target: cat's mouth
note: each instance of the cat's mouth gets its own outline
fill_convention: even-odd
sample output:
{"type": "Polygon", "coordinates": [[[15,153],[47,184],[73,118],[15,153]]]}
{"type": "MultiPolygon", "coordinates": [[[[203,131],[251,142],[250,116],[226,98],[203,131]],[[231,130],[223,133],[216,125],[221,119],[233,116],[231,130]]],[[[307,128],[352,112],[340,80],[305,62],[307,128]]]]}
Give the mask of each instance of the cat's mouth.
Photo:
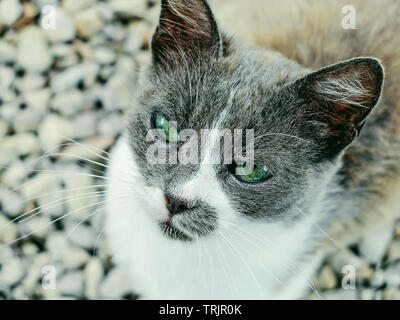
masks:
{"type": "Polygon", "coordinates": [[[175,240],[188,241],[192,241],[192,238],[179,229],[173,224],[172,219],[171,217],[168,217],[167,220],[160,222],[160,227],[163,233],[169,238],[175,240]]]}

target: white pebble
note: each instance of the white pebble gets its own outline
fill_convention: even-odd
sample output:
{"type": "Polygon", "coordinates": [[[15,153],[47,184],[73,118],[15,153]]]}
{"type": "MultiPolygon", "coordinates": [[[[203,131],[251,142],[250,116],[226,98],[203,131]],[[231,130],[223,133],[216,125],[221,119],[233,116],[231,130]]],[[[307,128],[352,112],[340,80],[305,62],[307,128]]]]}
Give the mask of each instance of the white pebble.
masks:
{"type": "Polygon", "coordinates": [[[21,133],[15,135],[4,137],[0,146],[0,154],[5,153],[10,153],[18,155],[39,154],[40,152],[40,147],[39,142],[35,135],[31,133],[21,133]]]}
{"type": "Polygon", "coordinates": [[[22,12],[22,7],[19,1],[17,0],[2,0],[0,3],[0,25],[3,25],[10,26],[21,16],[22,12]]]}
{"type": "Polygon", "coordinates": [[[0,214],[0,231],[1,229],[0,236],[0,243],[7,244],[12,242],[17,239],[18,232],[18,228],[16,224],[12,222],[4,216],[0,214]]]}
{"type": "Polygon", "coordinates": [[[346,250],[341,250],[328,258],[329,265],[334,269],[337,274],[342,274],[342,270],[344,266],[350,265],[352,266],[357,270],[361,269],[363,266],[367,264],[364,260],[358,257],[348,249],[344,249],[346,250]]]}
{"type": "Polygon", "coordinates": [[[22,181],[24,180],[28,173],[25,166],[23,162],[19,160],[18,160],[14,162],[3,172],[2,177],[2,183],[6,186],[10,188],[14,188],[21,184],[22,181]]]}
{"type": "Polygon", "coordinates": [[[317,281],[317,288],[322,290],[326,290],[335,288],[337,284],[337,282],[335,274],[330,266],[324,266],[319,273],[317,281]]]}
{"type": "Polygon", "coordinates": [[[94,84],[97,75],[99,71],[99,67],[96,63],[90,62],[86,62],[79,64],[75,65],[55,75],[51,82],[51,87],[54,92],[61,92],[75,87],[82,80],[84,81],[85,85],[90,86],[94,84]]]}
{"type": "Polygon", "coordinates": [[[4,121],[0,119],[0,140],[6,135],[9,130],[9,126],[8,126],[7,122],[4,121]]]}
{"type": "Polygon", "coordinates": [[[8,90],[14,82],[15,78],[15,73],[13,69],[5,66],[0,66],[0,88],[3,90],[8,90]]]}
{"type": "Polygon", "coordinates": [[[117,13],[129,16],[142,17],[145,15],[147,7],[147,0],[137,0],[133,1],[129,0],[115,0],[110,3],[111,5],[112,10],[117,13]]]}
{"type": "Polygon", "coordinates": [[[120,127],[123,122],[121,113],[115,112],[107,115],[102,119],[99,122],[99,133],[104,136],[115,137],[120,131],[120,127]]]}
{"type": "Polygon", "coordinates": [[[134,74],[130,75],[123,73],[119,73],[112,76],[108,81],[106,86],[101,93],[102,101],[106,109],[111,110],[109,111],[123,109],[130,107],[134,96],[133,95],[132,89],[134,86],[135,81],[134,78],[134,74]]]}
{"type": "Polygon", "coordinates": [[[93,8],[90,8],[85,10],[78,13],[75,18],[75,24],[78,34],[82,37],[87,38],[92,36],[101,30],[103,26],[103,22],[102,21],[98,15],[97,11],[93,8]]]}
{"type": "Polygon", "coordinates": [[[114,62],[116,58],[116,54],[115,53],[111,48],[105,47],[96,47],[93,52],[93,56],[94,60],[101,64],[110,64],[114,62]]]}
{"type": "Polygon", "coordinates": [[[109,148],[113,144],[114,140],[112,137],[102,136],[97,136],[91,137],[80,142],[89,148],[87,150],[81,146],[74,144],[67,146],[64,150],[65,156],[61,156],[60,159],[67,159],[73,157],[79,157],[97,161],[102,160],[100,156],[106,157],[108,155],[98,150],[105,150],[109,148]]]}
{"type": "Polygon", "coordinates": [[[38,216],[30,217],[25,221],[21,222],[18,226],[20,231],[23,236],[27,236],[29,234],[30,237],[36,237],[34,238],[44,239],[50,231],[51,232],[54,228],[54,226],[55,225],[51,224],[51,219],[47,217],[36,215],[38,216]]]}
{"type": "Polygon", "coordinates": [[[46,89],[41,89],[33,91],[26,92],[24,97],[26,102],[28,106],[43,115],[46,111],[47,112],[51,95],[51,90],[48,88],[44,88],[46,89]]]}
{"type": "Polygon", "coordinates": [[[32,242],[27,242],[23,244],[21,250],[22,248],[22,251],[23,255],[27,257],[32,256],[36,257],[39,251],[39,248],[32,242]]]}
{"type": "Polygon", "coordinates": [[[45,29],[46,34],[48,38],[51,42],[59,42],[68,41],[74,39],[75,35],[75,28],[74,24],[73,19],[70,14],[62,10],[58,7],[55,7],[55,20],[56,28],[49,28],[45,29]]]}
{"type": "Polygon", "coordinates": [[[89,227],[81,224],[79,225],[74,224],[69,227],[67,232],[69,235],[69,239],[72,244],[79,247],[87,249],[93,249],[96,241],[97,237],[93,230],[89,227]]]}
{"type": "Polygon", "coordinates": [[[1,270],[0,273],[0,283],[4,283],[9,286],[12,286],[18,283],[24,277],[25,273],[25,267],[20,259],[16,257],[14,257],[8,261],[3,265],[1,270]]]}
{"type": "Polygon", "coordinates": [[[57,115],[53,114],[48,114],[39,126],[38,133],[42,146],[45,151],[55,151],[55,148],[63,142],[66,141],[66,138],[75,138],[74,129],[71,123],[65,119],[57,115]]]}
{"type": "Polygon", "coordinates": [[[387,300],[400,300],[400,289],[395,287],[387,287],[389,288],[385,288],[384,293],[384,299],[387,300]]]}
{"type": "Polygon", "coordinates": [[[4,39],[0,39],[0,63],[14,62],[16,54],[16,48],[4,39]]]}
{"type": "Polygon", "coordinates": [[[146,38],[149,34],[149,27],[148,23],[141,21],[137,22],[135,22],[130,24],[127,31],[128,33],[127,38],[124,44],[124,48],[126,52],[130,52],[131,54],[135,54],[139,52],[145,43],[146,42],[146,38]]]}
{"type": "Polygon", "coordinates": [[[100,296],[105,299],[119,299],[128,294],[131,293],[131,284],[128,278],[126,273],[122,268],[116,267],[110,271],[101,284],[100,289],[100,296]]]}
{"type": "Polygon", "coordinates": [[[372,276],[372,277],[370,280],[370,284],[374,287],[378,287],[382,286],[385,280],[385,275],[383,271],[381,270],[376,270],[372,276]]]}
{"type": "Polygon", "coordinates": [[[57,260],[57,261],[61,259],[61,254],[65,248],[69,246],[67,241],[66,234],[64,231],[54,231],[49,234],[45,241],[45,246],[46,250],[52,254],[53,259],[57,260]]]}
{"type": "Polygon", "coordinates": [[[89,299],[94,299],[98,297],[98,289],[100,284],[103,277],[104,270],[103,269],[103,265],[100,259],[96,258],[92,258],[87,264],[84,271],[85,275],[86,282],[85,291],[85,296],[89,299]]]}
{"type": "Polygon", "coordinates": [[[72,272],[66,273],[61,279],[61,280],[57,282],[57,287],[60,293],[61,294],[65,296],[72,296],[78,298],[82,297],[83,293],[84,283],[84,277],[83,272],[78,271],[74,271],[72,272]]]}
{"type": "Polygon", "coordinates": [[[84,96],[84,95],[81,91],[76,89],[72,89],[67,91],[61,92],[55,95],[51,101],[51,105],[52,109],[59,111],[63,116],[69,117],[77,113],[82,110],[85,106],[86,102],[84,96]]]}
{"type": "Polygon", "coordinates": [[[56,43],[51,46],[51,50],[57,61],[56,62],[56,66],[59,68],[71,67],[74,65],[78,64],[79,58],[75,49],[75,48],[67,44],[61,43],[56,43]]]}
{"type": "Polygon", "coordinates": [[[395,287],[396,287],[400,286],[400,266],[396,268],[396,266],[392,266],[394,267],[389,267],[388,269],[384,271],[384,275],[385,281],[386,282],[388,286],[395,287]]]}
{"type": "Polygon", "coordinates": [[[15,217],[19,215],[22,211],[25,205],[23,196],[20,193],[16,192],[11,192],[6,189],[2,188],[0,188],[0,201],[2,205],[2,209],[7,215],[11,217],[15,217]]]}
{"type": "Polygon", "coordinates": [[[26,294],[26,293],[23,287],[19,286],[12,290],[12,294],[11,294],[13,299],[20,300],[28,300],[29,298],[26,294]]]}
{"type": "Polygon", "coordinates": [[[49,192],[44,192],[37,200],[39,206],[42,214],[48,216],[52,218],[58,218],[62,216],[65,212],[64,211],[65,208],[63,198],[65,194],[60,185],[58,184],[50,188],[50,185],[48,188],[49,192]]]}
{"type": "Polygon", "coordinates": [[[32,132],[36,130],[39,124],[42,117],[36,110],[29,108],[26,109],[21,111],[16,117],[14,121],[14,128],[17,133],[30,132],[32,132]]]}
{"type": "Polygon", "coordinates": [[[384,256],[389,245],[393,237],[393,233],[394,231],[392,226],[385,226],[378,229],[372,231],[365,235],[361,241],[359,247],[361,255],[366,258],[369,262],[373,263],[377,263],[381,261],[384,256]]]}
{"type": "Polygon", "coordinates": [[[92,112],[86,112],[77,116],[74,120],[73,125],[76,138],[86,138],[91,137],[96,135],[97,127],[97,123],[96,114],[92,112]]]}
{"type": "Polygon", "coordinates": [[[34,91],[43,88],[46,82],[46,78],[43,76],[39,74],[30,72],[31,73],[27,73],[21,78],[17,78],[14,84],[17,89],[25,94],[26,93],[30,91],[34,91]]]}
{"type": "Polygon", "coordinates": [[[388,259],[390,262],[393,261],[400,259],[400,240],[398,240],[393,242],[392,242],[389,248],[388,253],[388,259]]]}
{"type": "Polygon", "coordinates": [[[2,265],[9,261],[14,257],[14,253],[12,249],[10,247],[6,246],[0,246],[0,264],[2,265]]]}
{"type": "Polygon", "coordinates": [[[50,190],[55,190],[60,183],[60,180],[56,172],[40,172],[33,177],[25,184],[21,188],[21,192],[25,197],[27,199],[35,199],[41,196],[50,190]]]}
{"type": "Polygon", "coordinates": [[[17,63],[26,70],[30,72],[42,72],[48,69],[51,65],[52,59],[50,52],[48,49],[47,43],[44,35],[42,29],[34,26],[28,26],[21,32],[19,41],[18,42],[17,63]]]}
{"type": "Polygon", "coordinates": [[[65,176],[64,179],[67,201],[67,209],[70,213],[69,217],[70,217],[72,221],[79,221],[87,217],[96,210],[96,204],[99,200],[98,199],[99,195],[96,189],[89,187],[93,186],[93,182],[92,177],[88,176],[89,172],[85,170],[80,169],[72,169],[76,167],[74,166],[70,169],[66,169],[66,171],[80,173],[74,176],[65,176]]]}
{"type": "Polygon", "coordinates": [[[65,11],[73,12],[77,12],[87,8],[94,4],[95,0],[63,0],[62,2],[62,6],[65,11]]]}
{"type": "Polygon", "coordinates": [[[60,254],[61,256],[61,260],[66,269],[76,269],[81,267],[89,261],[90,257],[88,253],[84,250],[80,248],[74,247],[67,247],[69,246],[62,248],[62,250],[60,254]]]}

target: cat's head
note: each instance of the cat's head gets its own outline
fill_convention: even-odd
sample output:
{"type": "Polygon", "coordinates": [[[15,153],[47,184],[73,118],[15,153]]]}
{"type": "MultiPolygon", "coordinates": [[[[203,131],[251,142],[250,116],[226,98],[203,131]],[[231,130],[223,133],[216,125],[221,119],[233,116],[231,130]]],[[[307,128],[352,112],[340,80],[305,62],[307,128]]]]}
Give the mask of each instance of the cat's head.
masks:
{"type": "MultiPolygon", "coordinates": [[[[372,58],[358,58],[346,61],[315,71],[308,70],[274,52],[241,46],[235,40],[221,32],[206,1],[202,0],[168,1],[163,0],[160,19],[152,41],[152,64],[145,74],[137,106],[130,116],[129,127],[130,146],[134,152],[139,171],[147,185],[161,190],[166,209],[158,223],[172,238],[187,239],[209,235],[225,224],[233,214],[252,219],[262,219],[268,223],[276,221],[296,221],[295,217],[322,192],[346,147],[350,145],[359,134],[368,116],[380,97],[383,79],[383,70],[379,62],[372,58]],[[229,164],[208,164],[204,161],[218,138],[214,135],[208,136],[204,150],[200,148],[201,129],[229,129],[234,137],[234,129],[251,129],[254,133],[254,166],[252,171],[240,175],[236,169],[244,165],[238,161],[229,164]],[[155,141],[149,141],[148,134],[153,129],[158,130],[167,144],[166,149],[171,153],[185,146],[194,145],[199,154],[197,163],[155,164],[148,160],[148,151],[155,141]],[[184,129],[190,129],[198,134],[199,150],[194,143],[175,142],[184,129]]],[[[231,149],[241,142],[233,141],[231,149]]],[[[223,145],[231,145],[227,139],[223,145]]]]}

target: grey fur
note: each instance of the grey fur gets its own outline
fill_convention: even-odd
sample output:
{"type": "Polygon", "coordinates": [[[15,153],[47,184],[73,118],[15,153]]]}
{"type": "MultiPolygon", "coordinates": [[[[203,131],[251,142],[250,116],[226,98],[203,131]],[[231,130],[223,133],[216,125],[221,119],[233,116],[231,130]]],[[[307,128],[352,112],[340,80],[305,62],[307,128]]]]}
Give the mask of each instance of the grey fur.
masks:
{"type": "MultiPolygon", "coordinates": [[[[369,58],[350,60],[317,72],[305,68],[277,53],[243,46],[228,36],[210,27],[214,20],[204,1],[187,0],[186,14],[192,15],[185,21],[190,24],[194,21],[199,29],[198,35],[204,36],[211,47],[199,46],[197,53],[187,49],[188,40],[179,38],[181,30],[170,39],[176,41],[175,45],[160,43],[160,36],[157,32],[153,42],[153,64],[147,72],[137,109],[131,113],[128,126],[129,137],[140,171],[148,185],[160,188],[166,194],[175,192],[176,187],[191,179],[198,171],[200,165],[149,165],[145,156],[150,143],[144,138],[151,128],[151,114],[162,114],[169,119],[177,122],[179,130],[189,128],[198,131],[209,128],[230,129],[255,129],[255,164],[266,164],[271,168],[273,177],[265,182],[254,184],[239,182],[226,165],[215,165],[214,170],[223,189],[238,214],[246,215],[250,219],[279,220],[287,222],[289,227],[309,211],[312,201],[328,178],[336,193],[341,190],[335,183],[341,176],[332,174],[340,165],[344,150],[359,133],[366,117],[378,101],[381,92],[383,77],[382,68],[377,60],[369,58]],[[332,104],[344,103],[347,107],[344,118],[332,113],[332,104]],[[369,76],[375,90],[353,75],[369,76]],[[197,20],[196,8],[203,12],[209,12],[208,21],[202,16],[197,20]],[[359,115],[360,107],[367,110],[359,115]],[[229,112],[223,112],[229,104],[229,112]]],[[[205,236],[214,231],[218,222],[214,209],[199,201],[180,217],[179,227],[190,236],[205,236]]],[[[169,14],[168,19],[180,19],[180,15],[169,14]]],[[[164,1],[164,11],[168,3],[173,1],[164,1]]],[[[175,235],[171,237],[187,240],[175,235]]],[[[177,144],[168,147],[177,148],[177,144]]],[[[180,8],[175,6],[173,12],[180,8]]]]}

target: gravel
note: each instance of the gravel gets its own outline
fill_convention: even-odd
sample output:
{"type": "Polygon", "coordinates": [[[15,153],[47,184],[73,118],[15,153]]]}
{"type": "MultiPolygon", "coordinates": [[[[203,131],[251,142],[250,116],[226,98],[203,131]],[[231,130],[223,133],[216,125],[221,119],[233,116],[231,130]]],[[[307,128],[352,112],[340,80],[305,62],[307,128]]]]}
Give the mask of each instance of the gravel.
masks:
{"type": "MultiPolygon", "coordinates": [[[[148,49],[155,21],[159,15],[158,8],[151,5],[154,0],[36,0],[32,1],[2,0],[0,4],[0,251],[0,298],[17,299],[109,299],[135,298],[124,271],[113,266],[103,231],[103,207],[101,203],[104,180],[99,178],[104,170],[104,158],[108,155],[98,150],[107,151],[123,129],[123,113],[131,106],[140,67],[151,58],[148,49]],[[41,10],[47,5],[53,5],[56,28],[49,28],[42,22],[47,13],[41,10]],[[51,279],[55,280],[55,288],[47,287],[51,279]]],[[[314,280],[320,296],[310,292],[311,299],[400,299],[400,222],[393,227],[382,228],[367,235],[352,247],[338,250],[327,258],[314,280]],[[347,264],[356,268],[355,289],[342,289],[343,269],[347,264]]]]}
{"type": "Polygon", "coordinates": [[[42,72],[47,70],[50,66],[52,62],[52,56],[47,43],[46,37],[43,30],[41,28],[34,26],[28,26],[20,33],[18,42],[17,53],[17,64],[28,72],[42,72]]]}
{"type": "Polygon", "coordinates": [[[0,25],[2,24],[8,26],[12,25],[21,15],[22,13],[22,6],[18,0],[3,0],[0,4],[0,25]]]}
{"type": "Polygon", "coordinates": [[[386,227],[374,230],[364,237],[361,241],[359,246],[360,254],[371,263],[377,263],[381,261],[386,252],[389,245],[393,238],[393,226],[384,226],[386,227]]]}
{"type": "Polygon", "coordinates": [[[46,35],[49,41],[54,43],[61,42],[69,41],[75,39],[75,28],[73,19],[71,15],[67,12],[58,7],[54,7],[55,17],[56,28],[50,28],[45,30],[46,35]]]}
{"type": "Polygon", "coordinates": [[[64,0],[23,2],[15,0],[4,0],[0,4],[0,133],[0,297],[15,299],[116,298],[133,297],[125,277],[119,269],[114,269],[103,233],[101,201],[104,181],[95,177],[104,171],[103,158],[108,155],[98,150],[108,150],[122,130],[123,112],[130,107],[136,84],[137,74],[144,56],[150,56],[144,41],[153,28],[154,14],[147,0],[125,1],[64,0]],[[43,20],[48,12],[41,9],[49,5],[53,6],[56,28],[52,28],[43,20]],[[50,289],[41,284],[49,280],[43,270],[55,270],[56,289],[50,289]]]}

